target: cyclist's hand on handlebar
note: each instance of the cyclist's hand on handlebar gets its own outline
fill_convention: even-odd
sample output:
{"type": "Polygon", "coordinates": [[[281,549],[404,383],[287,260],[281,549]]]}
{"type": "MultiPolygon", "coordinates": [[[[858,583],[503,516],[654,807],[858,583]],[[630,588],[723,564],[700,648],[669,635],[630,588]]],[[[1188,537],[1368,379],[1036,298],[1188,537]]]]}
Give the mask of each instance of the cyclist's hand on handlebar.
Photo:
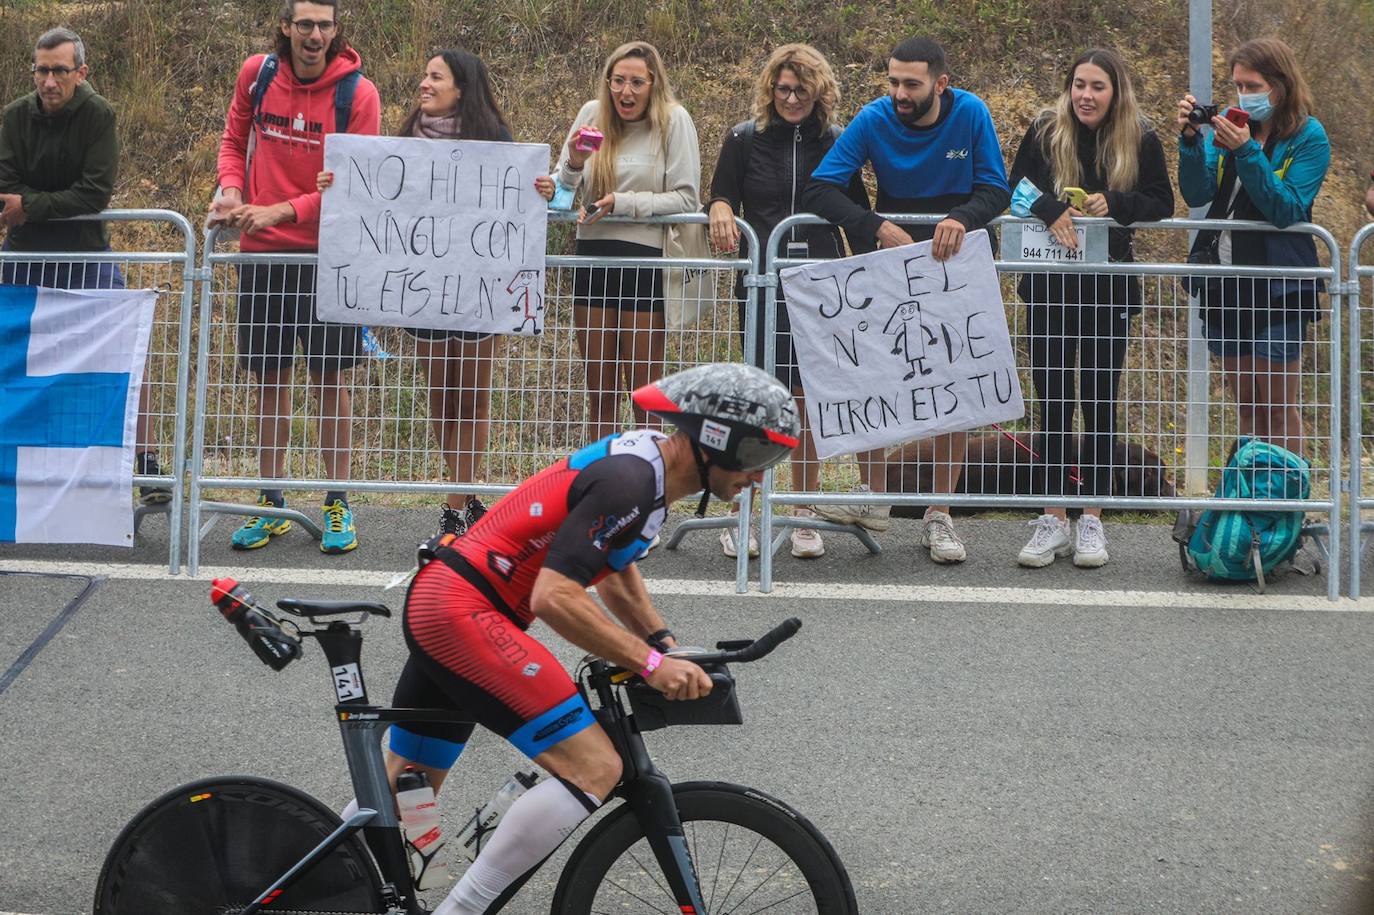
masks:
{"type": "Polygon", "coordinates": [[[671,657],[665,657],[658,668],[646,678],[646,682],[661,692],[670,700],[690,700],[700,698],[710,692],[713,685],[711,679],[699,665],[671,657]]]}

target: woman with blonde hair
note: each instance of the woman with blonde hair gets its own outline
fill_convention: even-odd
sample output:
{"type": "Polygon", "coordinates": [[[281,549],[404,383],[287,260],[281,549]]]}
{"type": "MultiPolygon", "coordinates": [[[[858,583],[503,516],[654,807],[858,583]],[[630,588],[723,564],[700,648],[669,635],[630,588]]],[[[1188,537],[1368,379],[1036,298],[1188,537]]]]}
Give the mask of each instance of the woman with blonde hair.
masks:
{"type": "MultiPolygon", "coordinates": [[[[1161,143],[1138,110],[1126,63],[1114,50],[1098,48],[1084,52],[1069,66],[1057,104],[1042,111],[1027,130],[1012,166],[1013,214],[1040,218],[1061,246],[1077,248],[1074,216],[1110,217],[1122,226],[1172,216],[1174,201],[1161,143]]],[[[1082,495],[1110,496],[1119,384],[1133,316],[1141,312],[1142,292],[1138,276],[1024,273],[1017,290],[1028,306],[1032,382],[1039,402],[1042,460],[1035,477],[1037,491],[1048,496],[1064,496],[1069,466],[1079,465],[1082,495]],[[1067,454],[1077,403],[1083,406],[1084,430],[1082,454],[1067,454]]],[[[1085,508],[1072,538],[1066,508],[1053,506],[1031,523],[1034,533],[1017,558],[1021,566],[1042,567],[1071,554],[1076,567],[1099,567],[1109,560],[1098,508],[1085,508]]],[[[1108,254],[1111,262],[1132,262],[1132,229],[1110,228],[1108,254]]]]}
{"type": "MultiPolygon", "coordinates": [[[[596,98],[584,104],[573,121],[559,159],[556,178],[564,187],[581,187],[583,204],[578,221],[576,255],[603,258],[649,258],[662,256],[663,228],[659,225],[602,223],[603,216],[639,218],[693,212],[699,207],[700,161],[696,129],[689,114],[676,99],[658,51],[647,42],[633,41],[616,48],[601,69],[596,98]],[[589,152],[585,135],[601,134],[599,148],[589,152]]],[[[639,267],[575,268],[573,278],[574,321],[585,364],[592,438],[601,438],[622,428],[618,413],[624,391],[637,389],[662,374],[666,345],[662,269],[639,267]]],[[[635,424],[643,424],[648,418],[636,411],[635,424]]]]}
{"type": "MultiPolygon", "coordinates": [[[[735,215],[742,215],[764,245],[779,222],[798,212],[802,189],[841,131],[835,118],[840,100],[838,83],[826,58],[810,44],[785,44],[772,52],[755,82],[750,119],[733,126],[723,142],[713,178],[708,208],[711,241],[718,250],[729,251],[741,245],[735,215]]],[[[840,230],[828,224],[793,228],[777,255],[834,258],[846,255],[840,230]]],[[[802,404],[802,391],[785,303],[779,288],[776,308],[775,373],[802,404]]],[[[804,425],[801,454],[792,463],[794,479],[806,492],[819,489],[819,468],[813,439],[804,425]]],[[[761,368],[764,361],[763,314],[748,314],[741,276],[735,288],[741,330],[750,319],[756,328],[754,353],[745,355],[761,368]]],[[[794,528],[791,537],[792,556],[813,559],[824,554],[824,544],[815,529],[794,528]]],[[[849,197],[867,209],[870,203],[857,172],[848,186],[849,197]]],[[[724,529],[721,541],[725,556],[736,557],[735,530],[724,529]]],[[[793,514],[799,517],[816,517],[810,508],[798,507],[793,514]]],[[[756,537],[750,533],[749,555],[758,555],[756,537]]]]}

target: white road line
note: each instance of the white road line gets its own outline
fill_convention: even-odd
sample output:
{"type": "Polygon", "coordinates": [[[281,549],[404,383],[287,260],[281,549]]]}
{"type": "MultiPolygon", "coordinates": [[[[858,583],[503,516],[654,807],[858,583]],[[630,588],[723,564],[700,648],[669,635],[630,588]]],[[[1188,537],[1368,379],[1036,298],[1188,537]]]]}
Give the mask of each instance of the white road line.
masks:
{"type": "MultiPolygon", "coordinates": [[[[778,582],[770,596],[754,590],[745,595],[736,595],[733,582],[651,578],[646,581],[651,594],[667,596],[800,600],[862,601],[931,604],[967,604],[1038,605],[1101,608],[1127,607],[1220,610],[1260,610],[1374,613],[1374,599],[1328,601],[1323,597],[1255,593],[1243,587],[1194,592],[1007,588],[845,583],[778,582]]],[[[394,579],[394,572],[292,568],[247,568],[202,566],[197,577],[168,575],[162,567],[143,564],[103,564],[26,560],[0,560],[0,571],[25,571],[57,574],[96,575],[122,580],[208,581],[221,577],[232,577],[247,583],[383,588],[394,579]]]]}

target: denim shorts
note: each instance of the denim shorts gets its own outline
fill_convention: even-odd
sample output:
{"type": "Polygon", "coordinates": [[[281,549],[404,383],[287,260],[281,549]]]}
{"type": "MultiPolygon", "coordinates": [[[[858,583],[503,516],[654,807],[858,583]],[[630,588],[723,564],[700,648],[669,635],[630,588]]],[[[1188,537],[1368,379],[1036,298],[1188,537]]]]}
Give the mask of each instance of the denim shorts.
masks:
{"type": "Polygon", "coordinates": [[[1277,363],[1293,363],[1300,358],[1301,346],[1307,337],[1308,330],[1313,320],[1309,315],[1295,315],[1283,321],[1276,321],[1261,329],[1254,331],[1244,339],[1228,334],[1209,321],[1206,327],[1208,351],[1217,357],[1244,357],[1251,356],[1277,363]]]}

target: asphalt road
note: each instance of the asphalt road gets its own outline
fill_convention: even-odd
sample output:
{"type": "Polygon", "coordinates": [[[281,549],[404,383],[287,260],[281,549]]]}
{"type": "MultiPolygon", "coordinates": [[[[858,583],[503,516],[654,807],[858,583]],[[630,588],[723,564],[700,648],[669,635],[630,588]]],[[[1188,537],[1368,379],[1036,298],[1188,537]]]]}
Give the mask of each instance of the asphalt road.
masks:
{"type": "MultiPolygon", "coordinates": [[[[963,569],[938,568],[916,555],[912,525],[901,523],[874,558],[848,538],[829,537],[830,555],[815,563],[779,559],[777,594],[736,596],[722,583],[731,575],[710,534],[693,535],[678,552],[659,551],[643,564],[660,606],[678,633],[700,642],[755,635],[789,614],[804,619],[803,632],[766,661],[736,670],[746,722],[741,728],[678,729],[649,736],[656,761],[673,779],[713,778],[757,786],[793,803],[830,837],[850,871],[863,912],[1352,912],[1374,881],[1374,607],[1367,601],[1325,605],[1320,579],[1287,577],[1264,599],[1181,579],[1163,527],[1108,525],[1114,563],[1094,574],[1065,565],[1025,573],[1012,560],[1026,529],[1016,522],[962,521],[972,558],[963,569]]],[[[0,724],[0,910],[47,915],[88,911],[103,855],[122,825],[146,802],[177,784],[215,773],[252,773],[287,781],[338,807],[350,796],[331,709],[328,675],[318,649],[279,675],[265,668],[211,609],[203,582],[163,577],[155,518],[134,551],[4,548],[0,570],[55,570],[74,558],[105,577],[76,609],[84,581],[0,573],[0,724]]],[[[323,557],[300,531],[256,554],[233,554],[223,547],[231,523],[212,533],[202,559],[206,571],[234,565],[261,599],[303,595],[400,601],[377,586],[405,560],[429,513],[364,508],[359,514],[364,547],[348,557],[323,557]]],[[[440,798],[450,827],[522,762],[501,740],[479,733],[440,798]]],[[[384,700],[404,658],[398,619],[369,621],[364,669],[375,697],[384,700]]],[[[546,912],[557,859],[508,911],[546,912]]],[[[563,644],[556,653],[570,666],[581,653],[563,644]]]]}

